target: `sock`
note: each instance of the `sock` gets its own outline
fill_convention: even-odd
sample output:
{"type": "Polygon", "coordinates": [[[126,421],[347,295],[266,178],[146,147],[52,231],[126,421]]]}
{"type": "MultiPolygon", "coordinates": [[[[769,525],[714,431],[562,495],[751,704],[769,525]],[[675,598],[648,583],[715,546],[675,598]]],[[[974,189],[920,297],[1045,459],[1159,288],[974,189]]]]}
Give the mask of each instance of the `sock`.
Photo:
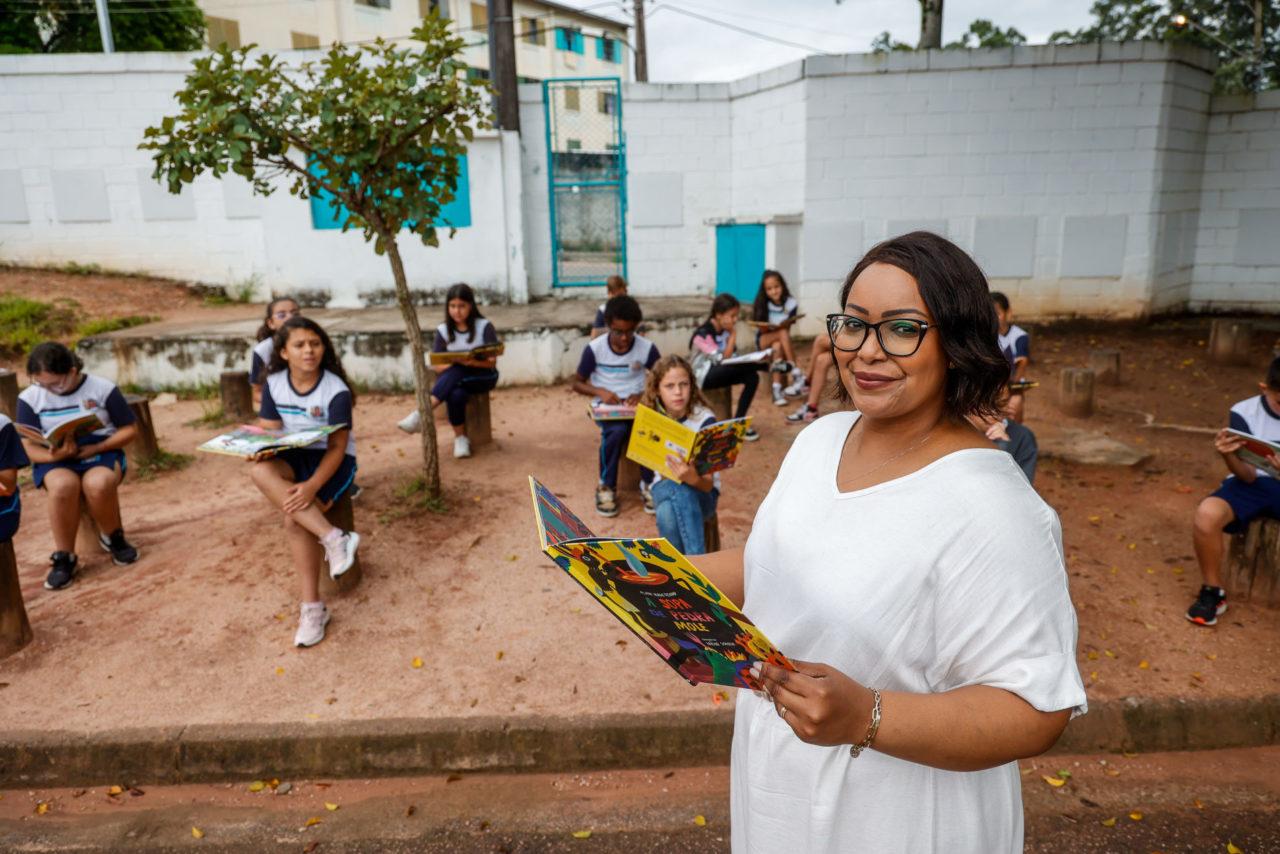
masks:
{"type": "Polygon", "coordinates": [[[781,391],[782,386],[781,382],[775,381],[771,384],[774,391],[781,391]]]}
{"type": "Polygon", "coordinates": [[[314,602],[302,602],[302,610],[311,609],[324,608],[324,601],[318,601],[314,602]]]}
{"type": "Polygon", "coordinates": [[[320,542],[326,546],[336,544],[343,535],[341,529],[334,527],[320,539],[320,542]]]}

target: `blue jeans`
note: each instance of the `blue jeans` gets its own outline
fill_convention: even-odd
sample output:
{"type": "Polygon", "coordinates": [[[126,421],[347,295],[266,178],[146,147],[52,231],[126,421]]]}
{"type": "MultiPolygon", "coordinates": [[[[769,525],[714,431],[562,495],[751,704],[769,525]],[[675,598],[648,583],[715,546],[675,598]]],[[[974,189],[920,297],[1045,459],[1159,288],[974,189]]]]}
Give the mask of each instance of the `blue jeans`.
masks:
{"type": "Polygon", "coordinates": [[[715,513],[719,490],[714,488],[708,492],[703,492],[686,484],[664,478],[656,480],[652,487],[652,494],[655,504],[657,525],[660,534],[685,555],[696,555],[705,553],[704,520],[715,513]]]}

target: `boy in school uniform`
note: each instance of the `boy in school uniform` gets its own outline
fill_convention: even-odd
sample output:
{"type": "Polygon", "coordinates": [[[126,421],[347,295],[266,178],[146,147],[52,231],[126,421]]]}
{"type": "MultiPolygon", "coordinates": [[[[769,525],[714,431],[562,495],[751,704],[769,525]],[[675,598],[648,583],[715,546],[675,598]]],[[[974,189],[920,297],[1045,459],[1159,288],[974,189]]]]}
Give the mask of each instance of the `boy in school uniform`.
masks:
{"type": "MultiPolygon", "coordinates": [[[[635,330],[643,319],[641,309],[634,299],[624,295],[611,298],[605,305],[604,314],[607,333],[591,341],[584,349],[572,386],[574,391],[611,404],[625,403],[634,406],[644,391],[647,372],[660,357],[658,349],[651,341],[636,334],[635,330]]],[[[630,436],[633,422],[628,420],[598,422],[602,433],[599,457],[599,478],[596,494],[596,511],[603,516],[612,517],[618,514],[616,495],[619,465],[630,436]]],[[[641,485],[646,512],[653,513],[652,497],[641,485]]]]}
{"type": "Polygon", "coordinates": [[[626,280],[618,275],[610,275],[606,281],[606,288],[607,296],[606,303],[602,303],[598,308],[592,324],[590,335],[593,340],[604,334],[608,331],[605,315],[605,309],[608,300],[618,296],[626,296],[628,292],[628,286],[626,280]]]}
{"type": "MultiPolygon", "coordinates": [[[[1001,292],[992,292],[991,297],[998,320],[998,344],[1010,365],[1010,381],[1017,381],[1025,379],[1026,369],[1029,363],[1029,333],[1020,327],[1012,323],[1012,313],[1008,297],[1001,292]]],[[[1020,393],[1010,394],[1007,410],[1014,421],[1022,423],[1024,410],[1024,395],[1020,393]]]]}
{"type": "MultiPolygon", "coordinates": [[[[1218,616],[1227,611],[1226,594],[1222,586],[1221,567],[1225,552],[1225,534],[1243,531],[1253,519],[1262,516],[1280,519],[1280,482],[1268,472],[1242,460],[1235,454],[1243,445],[1245,440],[1223,429],[1214,436],[1214,444],[1230,473],[1215,492],[1201,501],[1195,512],[1193,524],[1193,542],[1203,581],[1198,597],[1186,613],[1186,618],[1197,625],[1214,626],[1218,616]]],[[[1230,408],[1229,427],[1270,442],[1280,442],[1280,356],[1271,362],[1265,381],[1259,384],[1259,394],[1237,403],[1230,408]]],[[[1280,468],[1280,458],[1272,456],[1272,463],[1280,468]]]]}

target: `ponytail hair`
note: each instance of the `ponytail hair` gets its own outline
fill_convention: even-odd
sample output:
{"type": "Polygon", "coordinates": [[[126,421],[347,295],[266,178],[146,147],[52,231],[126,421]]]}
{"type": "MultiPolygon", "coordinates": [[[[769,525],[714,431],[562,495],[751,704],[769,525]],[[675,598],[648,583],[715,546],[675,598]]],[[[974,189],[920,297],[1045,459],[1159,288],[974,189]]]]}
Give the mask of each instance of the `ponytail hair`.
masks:
{"type": "Polygon", "coordinates": [[[315,321],[305,316],[297,315],[286,321],[274,334],[274,348],[268,370],[269,375],[288,368],[288,363],[283,357],[283,352],[292,331],[300,329],[310,331],[320,338],[324,351],[321,361],[321,369],[336,376],[344,382],[351,392],[353,406],[356,398],[356,392],[344,371],[341,361],[324,329],[315,321]]]}
{"type": "Polygon", "coordinates": [[[50,373],[58,375],[68,374],[75,370],[83,370],[83,361],[64,344],[54,341],[47,341],[35,346],[29,353],[26,366],[26,371],[29,377],[39,373],[50,373]]]}

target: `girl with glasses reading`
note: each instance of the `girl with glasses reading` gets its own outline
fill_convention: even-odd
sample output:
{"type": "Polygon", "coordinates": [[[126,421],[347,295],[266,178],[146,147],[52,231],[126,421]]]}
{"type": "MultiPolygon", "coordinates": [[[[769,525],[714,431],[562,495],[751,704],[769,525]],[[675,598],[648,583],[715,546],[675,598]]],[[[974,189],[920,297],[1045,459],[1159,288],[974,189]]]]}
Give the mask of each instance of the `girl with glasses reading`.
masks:
{"type": "Polygon", "coordinates": [[[255,397],[260,397],[261,391],[274,351],[274,334],[289,319],[300,314],[300,306],[293,298],[285,296],[276,298],[267,304],[265,317],[256,334],[257,344],[252,348],[249,380],[254,389],[255,397]]]}
{"type": "Polygon", "coordinates": [[[1017,760],[1047,751],[1087,701],[1075,660],[1077,624],[1069,594],[1058,516],[1038,497],[1010,456],[996,449],[967,419],[996,415],[1009,368],[996,343],[996,321],[983,274],[965,252],[940,236],[918,231],[876,245],[848,274],[828,326],[842,392],[857,409],[820,417],[798,435],[757,514],[745,548],[695,558],[695,564],[791,658],[797,672],[762,664],[763,694],[738,694],[730,780],[734,851],[936,851],[940,840],[958,851],[1022,852],[1023,818],[1017,760]]]}

